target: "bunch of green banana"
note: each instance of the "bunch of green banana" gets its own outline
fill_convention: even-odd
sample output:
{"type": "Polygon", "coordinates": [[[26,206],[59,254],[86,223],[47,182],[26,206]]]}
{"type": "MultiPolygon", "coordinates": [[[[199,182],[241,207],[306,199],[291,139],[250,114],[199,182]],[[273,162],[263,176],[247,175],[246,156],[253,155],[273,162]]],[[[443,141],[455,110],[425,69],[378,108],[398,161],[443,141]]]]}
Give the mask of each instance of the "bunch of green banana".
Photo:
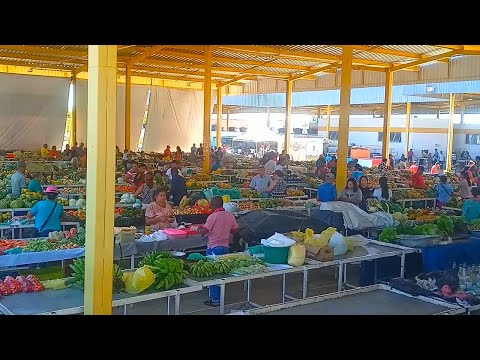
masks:
{"type": "Polygon", "coordinates": [[[125,285],[122,279],[123,275],[121,270],[119,266],[115,263],[113,265],[113,291],[114,293],[118,293],[122,292],[125,288],[125,285]]]}
{"type": "Polygon", "coordinates": [[[225,261],[221,260],[213,262],[213,266],[216,274],[227,274],[230,272],[231,268],[229,263],[225,261]]]}
{"type": "Polygon", "coordinates": [[[158,251],[152,251],[154,252],[147,253],[140,263],[139,262],[139,267],[141,267],[145,265],[154,266],[155,266],[155,262],[157,259],[168,258],[173,258],[173,257],[170,253],[166,252],[158,251]]]}
{"type": "Polygon", "coordinates": [[[152,271],[155,275],[154,288],[159,289],[167,290],[171,288],[175,285],[182,283],[188,272],[183,268],[183,261],[179,259],[174,259],[173,257],[165,258],[159,258],[153,261],[153,265],[147,265],[152,271]]]}
{"type": "Polygon", "coordinates": [[[214,275],[216,273],[214,265],[214,262],[205,260],[201,260],[191,267],[191,271],[194,276],[200,278],[206,277],[210,277],[214,275]]]}
{"type": "MultiPolygon", "coordinates": [[[[70,266],[72,270],[72,279],[65,283],[67,286],[73,284],[77,284],[83,288],[85,279],[85,258],[76,258],[70,266]]],[[[121,292],[124,288],[124,284],[122,280],[122,273],[120,267],[114,263],[113,266],[113,277],[112,275],[113,291],[116,293],[121,292]]]]}
{"type": "Polygon", "coordinates": [[[268,271],[268,270],[266,266],[261,264],[255,264],[246,267],[238,268],[232,271],[231,273],[235,275],[247,275],[263,273],[268,271]]]}
{"type": "Polygon", "coordinates": [[[229,259],[223,260],[227,262],[231,270],[235,270],[241,268],[249,267],[250,266],[259,264],[260,265],[264,264],[264,262],[260,259],[256,258],[253,258],[249,259],[229,259]]]}
{"type": "Polygon", "coordinates": [[[76,258],[70,266],[72,270],[73,283],[75,283],[79,285],[83,288],[84,284],[85,274],[85,258],[76,258]]]}

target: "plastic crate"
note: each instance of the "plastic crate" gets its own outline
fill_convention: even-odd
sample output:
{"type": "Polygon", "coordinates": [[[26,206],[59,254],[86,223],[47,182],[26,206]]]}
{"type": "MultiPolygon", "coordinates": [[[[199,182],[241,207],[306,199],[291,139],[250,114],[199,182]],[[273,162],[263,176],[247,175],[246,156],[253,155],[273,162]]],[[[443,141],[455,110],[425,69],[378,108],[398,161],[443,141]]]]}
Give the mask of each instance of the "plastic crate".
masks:
{"type": "Polygon", "coordinates": [[[288,264],[288,259],[289,247],[277,247],[263,246],[264,259],[267,263],[274,264],[288,264]]]}

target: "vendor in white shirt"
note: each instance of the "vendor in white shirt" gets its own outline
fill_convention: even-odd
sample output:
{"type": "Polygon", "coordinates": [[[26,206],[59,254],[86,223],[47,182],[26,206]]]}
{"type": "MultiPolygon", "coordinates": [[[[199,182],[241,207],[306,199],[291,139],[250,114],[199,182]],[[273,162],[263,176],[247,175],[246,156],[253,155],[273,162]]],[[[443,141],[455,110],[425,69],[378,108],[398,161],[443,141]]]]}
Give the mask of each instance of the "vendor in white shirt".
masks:
{"type": "Polygon", "coordinates": [[[283,172],[284,172],[286,168],[288,165],[288,160],[284,158],[281,158],[278,163],[275,167],[275,170],[279,170],[283,172]]]}
{"type": "Polygon", "coordinates": [[[264,167],[267,174],[273,174],[275,170],[276,166],[276,159],[277,157],[276,153],[272,152],[269,155],[269,160],[265,163],[264,167]]]}
{"type": "Polygon", "coordinates": [[[271,177],[270,176],[265,174],[265,168],[263,167],[259,167],[258,170],[258,174],[253,177],[250,183],[250,188],[261,194],[267,198],[268,194],[267,190],[270,185],[272,181],[271,177]]]}
{"type": "Polygon", "coordinates": [[[176,160],[172,160],[170,164],[170,167],[166,170],[165,174],[168,178],[170,182],[172,179],[172,168],[174,168],[178,170],[178,174],[181,176],[182,176],[181,167],[180,163],[176,160]]]}
{"type": "Polygon", "coordinates": [[[388,182],[386,177],[382,175],[379,179],[379,182],[380,188],[375,189],[373,193],[373,197],[381,201],[390,201],[392,197],[392,191],[388,186],[388,182]]]}

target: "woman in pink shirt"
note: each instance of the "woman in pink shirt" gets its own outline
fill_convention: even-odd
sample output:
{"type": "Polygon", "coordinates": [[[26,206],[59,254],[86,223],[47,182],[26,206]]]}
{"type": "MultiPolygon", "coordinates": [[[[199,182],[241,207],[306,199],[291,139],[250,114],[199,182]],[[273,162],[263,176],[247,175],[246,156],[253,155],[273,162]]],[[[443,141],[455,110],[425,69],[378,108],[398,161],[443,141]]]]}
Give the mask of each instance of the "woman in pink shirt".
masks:
{"type": "MultiPolygon", "coordinates": [[[[225,211],[223,207],[223,199],[219,195],[212,198],[210,206],[213,210],[212,214],[208,216],[206,223],[198,230],[203,236],[207,235],[208,239],[206,255],[220,255],[229,253],[230,234],[235,234],[238,230],[238,225],[233,214],[225,211]]],[[[220,286],[209,286],[209,298],[211,298],[203,303],[206,305],[216,307],[220,304],[220,286]]]]}
{"type": "Polygon", "coordinates": [[[166,189],[158,188],[154,190],[152,197],[154,201],[146,206],[145,215],[146,225],[151,225],[152,230],[160,230],[172,227],[172,223],[175,221],[175,217],[173,215],[173,209],[170,204],[166,201],[167,195],[166,189]]]}

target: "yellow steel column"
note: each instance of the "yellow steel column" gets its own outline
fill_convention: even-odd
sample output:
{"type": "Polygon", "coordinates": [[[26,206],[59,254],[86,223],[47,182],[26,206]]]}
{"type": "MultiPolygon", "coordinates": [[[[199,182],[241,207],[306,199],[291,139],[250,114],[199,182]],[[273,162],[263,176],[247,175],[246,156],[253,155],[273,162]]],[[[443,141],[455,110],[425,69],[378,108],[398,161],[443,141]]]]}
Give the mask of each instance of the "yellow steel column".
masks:
{"type": "Polygon", "coordinates": [[[406,105],[406,130],[405,147],[404,154],[406,158],[410,147],[410,134],[411,114],[411,102],[407,102],[406,105]]]}
{"type": "Polygon", "coordinates": [[[382,157],[388,159],[389,155],[390,147],[390,132],[391,134],[390,127],[391,123],[392,101],[392,95],[393,73],[391,70],[387,70],[385,76],[385,91],[384,116],[383,131],[382,152],[382,157]]]}
{"type": "Polygon", "coordinates": [[[445,155],[446,159],[446,171],[451,171],[452,167],[453,139],[454,141],[454,118],[455,98],[455,94],[451,93],[450,95],[449,102],[449,120],[448,129],[447,146],[447,150],[445,155]]]}
{"type": "Polygon", "coordinates": [[[131,149],[131,141],[130,137],[131,133],[131,65],[127,63],[126,66],[126,72],[125,95],[125,148],[127,149],[136,151],[138,149],[131,149]]]}
{"type": "Polygon", "coordinates": [[[227,109],[226,118],[226,126],[228,132],[229,130],[229,125],[230,109],[227,109]]]}
{"type": "Polygon", "coordinates": [[[217,111],[216,132],[216,148],[221,147],[221,142],[222,122],[222,115],[223,111],[222,106],[222,86],[217,86],[217,111]]]}
{"type": "Polygon", "coordinates": [[[71,147],[76,141],[77,124],[76,107],[76,103],[77,81],[77,75],[76,73],[72,73],[72,95],[71,93],[72,99],[72,105],[71,120],[70,137],[69,142],[71,147]]]}
{"type": "Polygon", "coordinates": [[[284,149],[288,155],[289,152],[290,146],[291,119],[292,99],[293,84],[294,80],[287,80],[286,97],[286,105],[285,128],[284,149]]]}
{"type": "Polygon", "coordinates": [[[205,48],[205,58],[204,81],[204,115],[203,138],[203,174],[210,174],[210,154],[211,142],[210,138],[211,128],[210,122],[211,116],[211,60],[212,56],[211,52],[211,48],[208,44],[205,48]]]}
{"type": "Polygon", "coordinates": [[[85,284],[84,295],[85,314],[111,314],[112,308],[112,278],[114,235],[115,175],[116,99],[117,45],[88,45],[88,95],[87,162],[86,246],[85,284]]]}
{"type": "Polygon", "coordinates": [[[342,47],[342,62],[341,77],[340,100],[340,109],[339,116],[338,137],[337,164],[337,171],[336,184],[337,192],[340,192],[346,186],[347,168],[348,145],[349,129],[350,101],[351,87],[352,63],[352,45],[342,47]]]}
{"type": "Polygon", "coordinates": [[[331,109],[330,105],[327,105],[326,125],[326,138],[329,139],[330,125],[331,109]]]}

